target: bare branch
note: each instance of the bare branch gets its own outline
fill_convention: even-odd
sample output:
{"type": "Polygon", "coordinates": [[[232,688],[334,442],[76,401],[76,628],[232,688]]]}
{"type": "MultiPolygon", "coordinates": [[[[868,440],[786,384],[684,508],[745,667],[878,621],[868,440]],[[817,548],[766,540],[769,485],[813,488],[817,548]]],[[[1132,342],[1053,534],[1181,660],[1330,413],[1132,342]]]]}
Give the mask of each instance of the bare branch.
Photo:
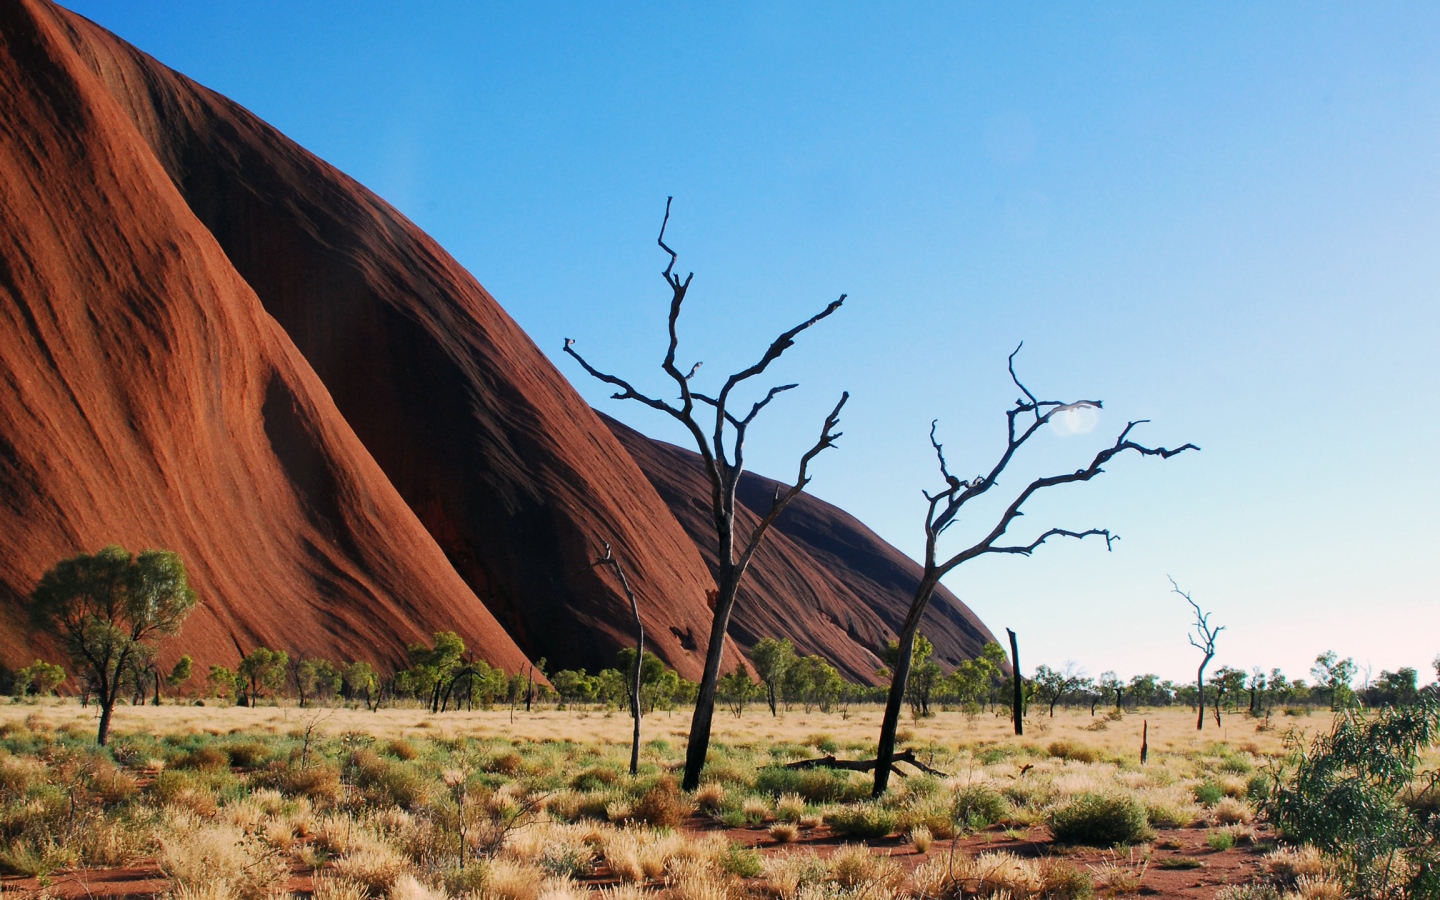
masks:
{"type": "MultiPolygon", "coordinates": [[[[1008,370],[1013,382],[1019,387],[1029,401],[1029,407],[1037,412],[1038,416],[1039,401],[1019,379],[1014,369],[1014,359],[1023,347],[1023,340],[1007,358],[1008,370]]],[[[1015,406],[1020,407],[1025,405],[1018,399],[1015,406]]]]}
{"type": "Polygon", "coordinates": [[[802,456],[796,481],[789,489],[773,498],[771,508],[752,531],[741,557],[739,566],[743,571],[758,546],[766,531],[785,508],[809,484],[808,466],[811,460],[826,449],[835,446],[834,442],[844,434],[834,430],[839,421],[839,414],[850,395],[845,391],[822,425],[822,432],[816,443],[802,456]]]}
{"type": "MultiPolygon", "coordinates": [[[[1128,423],[1114,445],[1097,453],[1089,466],[1069,474],[1038,478],[1025,488],[1004,512],[990,534],[971,547],[957,554],[938,567],[942,574],[967,560],[986,553],[997,552],[995,544],[1006,532],[1011,523],[1022,514],[1022,506],[1038,491],[1059,485],[1089,481],[1104,471],[1103,466],[1117,455],[1129,450],[1144,456],[1157,456],[1167,459],[1187,450],[1200,450],[1198,446],[1188,443],[1174,449],[1148,447],[1128,440],[1129,433],[1140,421],[1128,423]]],[[[980,491],[968,490],[952,499],[937,519],[937,526],[951,521],[962,505],[980,491]]]]}
{"type": "Polygon", "coordinates": [[[1052,528],[1041,535],[1029,544],[1021,546],[999,546],[991,547],[985,552],[1029,555],[1036,549],[1050,538],[1060,536],[1081,539],[1091,536],[1103,536],[1107,545],[1107,551],[1112,549],[1114,542],[1120,539],[1119,535],[1114,535],[1107,529],[1092,528],[1082,532],[1078,532],[1057,528],[1052,528]]]}
{"type": "Polygon", "coordinates": [[[731,390],[737,385],[747,379],[761,373],[788,348],[793,346],[795,337],[839,309],[848,296],[842,293],[839,298],[828,305],[824,310],[802,323],[781,334],[770,346],[759,361],[751,366],[730,376],[719,395],[720,402],[723,406],[731,390]]]}
{"type": "Polygon", "coordinates": [[[666,412],[673,416],[679,417],[680,411],[660,400],[649,397],[640,393],[624,379],[599,371],[589,364],[573,347],[575,340],[566,337],[563,351],[577,360],[587,372],[600,381],[621,388],[619,392],[612,395],[612,399],[633,399],[653,408],[666,412]]]}

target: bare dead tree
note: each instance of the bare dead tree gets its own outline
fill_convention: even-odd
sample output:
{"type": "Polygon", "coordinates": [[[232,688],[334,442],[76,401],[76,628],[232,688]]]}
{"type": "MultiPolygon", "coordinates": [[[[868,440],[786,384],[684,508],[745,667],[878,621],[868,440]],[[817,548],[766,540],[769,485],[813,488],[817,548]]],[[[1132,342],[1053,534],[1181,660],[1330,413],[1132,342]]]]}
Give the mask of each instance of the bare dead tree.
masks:
{"type": "Polygon", "coordinates": [[[1126,451],[1166,459],[1198,446],[1188,443],[1174,449],[1146,447],[1129,439],[1134,428],[1148,420],[1129,421],[1112,445],[1098,452],[1086,467],[1064,474],[1037,478],[1027,485],[1004,510],[994,527],[977,542],[942,561],[938,559],[938,539],[954,524],[965,505],[992,490],[1018,451],[1057,414],[1080,408],[1102,408],[1101,401],[1040,401],[1019,379],[1013,366],[1019,347],[1008,358],[1009,375],[1022,394],[1007,412],[1007,445],[995,464],[987,472],[965,480],[952,475],[941,444],[936,437],[937,422],[931,422],[930,439],[946,487],[935,493],[923,492],[928,504],[925,522],[926,545],[923,572],[900,632],[897,663],[892,674],[878,747],[873,794],[878,797],[886,791],[898,722],[910,671],[911,654],[920,621],[941,579],[959,565],[986,554],[1011,554],[1028,556],[1053,536],[1083,539],[1090,536],[1104,537],[1108,550],[1118,538],[1107,529],[1093,528],[1080,531],[1052,527],[1025,544],[1001,544],[1011,524],[1022,515],[1025,503],[1039,491],[1066,484],[1087,482],[1103,472],[1103,465],[1126,451]]]}
{"type": "Polygon", "coordinates": [[[674,271],[678,256],[664,241],[673,198],[669,198],[657,243],[670,259],[662,274],[672,294],[668,319],[669,345],[661,367],[679,389],[678,403],[644,394],[627,381],[593,368],[574,348],[575,341],[567,337],[563,348],[593,377],[618,389],[613,399],[634,400],[673,417],[689,431],[699,451],[710,482],[712,514],[718,546],[717,562],[714,573],[716,593],[704,667],[691,725],[683,783],[684,790],[697,789],[708,750],[720,668],[728,625],[741,581],[759,545],[777,517],[811,480],[808,469],[812,460],[842,435],[836,429],[840,412],[848,397],[847,391],[825,419],[817,442],[802,455],[794,485],[775,494],[769,510],[748,535],[735,535],[736,490],[744,467],[744,443],[748,429],[762,410],[777,396],[798,386],[790,383],[773,387],[742,416],[729,411],[733,391],[748,380],[761,374],[790,347],[798,335],[839,309],[847,295],[829,304],[824,310],[778,336],[756,363],[729,376],[713,397],[693,390],[690,384],[702,365],[697,361],[686,374],[675,363],[678,342],[677,321],[694,273],[682,278],[674,271]],[[697,416],[702,406],[714,415],[713,426],[702,426],[697,416]]]}
{"type": "Polygon", "coordinates": [[[633,724],[632,744],[630,762],[630,773],[633,777],[638,774],[639,753],[641,741],[641,683],[644,648],[644,629],[638,607],[638,603],[622,567],[613,554],[609,542],[603,542],[604,554],[592,562],[592,567],[607,566],[613,570],[630,604],[635,623],[636,633],[635,655],[631,676],[631,701],[633,724]]]}
{"type": "MultiPolygon", "coordinates": [[[[1181,590],[1173,578],[1167,575],[1172,585],[1172,592],[1183,597],[1192,608],[1196,616],[1195,633],[1187,635],[1190,644],[1202,652],[1203,657],[1197,671],[1197,730],[1203,730],[1205,701],[1204,684],[1204,671],[1215,654],[1215,643],[1219,632],[1224,630],[1225,626],[1212,627],[1209,623],[1210,613],[1204,613],[1188,592],[1181,590]]],[[[1218,728],[1218,698],[1216,705],[1218,728]]]]}
{"type": "MultiPolygon", "coordinates": [[[[1018,736],[1023,736],[1023,681],[1018,654],[1018,639],[1015,631],[1006,628],[1011,648],[1012,670],[1012,718],[1014,734],[1018,736]]],[[[876,796],[883,792],[883,788],[876,786],[876,796]]],[[[932,442],[933,440],[934,425],[932,421],[932,442]]]]}

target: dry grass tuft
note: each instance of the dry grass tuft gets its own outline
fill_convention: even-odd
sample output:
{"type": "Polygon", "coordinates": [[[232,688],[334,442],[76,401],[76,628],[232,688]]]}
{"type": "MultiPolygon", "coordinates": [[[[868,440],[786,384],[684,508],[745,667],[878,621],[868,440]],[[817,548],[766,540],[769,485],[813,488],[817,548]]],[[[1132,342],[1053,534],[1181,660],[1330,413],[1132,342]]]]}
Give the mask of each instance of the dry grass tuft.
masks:
{"type": "Polygon", "coordinates": [[[160,839],[156,862],[173,883],[172,893],[178,897],[209,897],[218,900],[262,900],[275,892],[289,873],[283,857],[257,839],[232,825],[221,823],[203,823],[182,815],[172,821],[160,839]]]}

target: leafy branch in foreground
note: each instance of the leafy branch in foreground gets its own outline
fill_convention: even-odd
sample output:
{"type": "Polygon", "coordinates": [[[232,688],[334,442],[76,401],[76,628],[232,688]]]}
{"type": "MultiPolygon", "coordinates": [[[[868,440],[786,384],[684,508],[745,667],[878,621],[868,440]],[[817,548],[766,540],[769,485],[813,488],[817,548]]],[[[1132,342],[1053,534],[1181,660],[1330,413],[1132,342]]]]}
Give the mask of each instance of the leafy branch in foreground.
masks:
{"type": "Polygon", "coordinates": [[[1335,859],[1350,896],[1361,898],[1383,897],[1440,898],[1440,844],[1435,821],[1424,812],[1433,806],[1440,770],[1421,771],[1422,754],[1440,741],[1440,700],[1432,687],[1414,705],[1384,708],[1369,715],[1353,709],[1338,717],[1331,732],[1306,747],[1296,741],[1291,761],[1280,768],[1267,804],[1270,818],[1287,839],[1314,846],[1335,859]]]}

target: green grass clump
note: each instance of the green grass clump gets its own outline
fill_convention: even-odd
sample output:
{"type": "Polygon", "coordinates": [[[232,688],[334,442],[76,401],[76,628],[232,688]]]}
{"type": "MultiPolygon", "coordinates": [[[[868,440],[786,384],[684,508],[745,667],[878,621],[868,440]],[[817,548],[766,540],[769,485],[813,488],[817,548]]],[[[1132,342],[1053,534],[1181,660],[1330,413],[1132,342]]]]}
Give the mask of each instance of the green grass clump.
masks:
{"type": "Polygon", "coordinates": [[[1211,850],[1220,851],[1228,850],[1233,848],[1235,844],[1235,837],[1231,832],[1223,830],[1210,831],[1206,838],[1206,844],[1211,850]]]}
{"type": "Polygon", "coordinates": [[[1192,790],[1196,801],[1208,807],[1216,805],[1225,796],[1223,788],[1218,784],[1207,779],[1192,790]]]}
{"type": "Polygon", "coordinates": [[[1060,843],[1105,846],[1134,843],[1152,838],[1153,833],[1148,824],[1145,807],[1134,797],[1116,793],[1082,793],[1076,795],[1063,805],[1051,812],[1048,823],[1056,841],[1060,843]]]}
{"type": "Polygon", "coordinates": [[[1047,749],[1050,756],[1072,762],[1093,763],[1099,762],[1102,758],[1102,754],[1096,749],[1087,745],[1066,739],[1060,739],[1050,743],[1047,749]]]}
{"type": "Polygon", "coordinates": [[[846,774],[832,770],[818,769],[789,769],[781,767],[766,767],[757,773],[755,790],[760,793],[767,793],[777,797],[783,794],[795,794],[812,803],[841,803],[856,802],[868,796],[867,787],[854,781],[846,774]]]}
{"type": "Polygon", "coordinates": [[[886,837],[895,831],[899,817],[891,810],[873,804],[862,804],[851,808],[841,809],[826,816],[825,820],[838,835],[865,840],[876,840],[886,837]]]}
{"type": "Polygon", "coordinates": [[[954,795],[951,808],[952,819],[958,827],[973,830],[981,829],[997,822],[1006,816],[1009,811],[1007,802],[1003,796],[988,785],[972,784],[958,788],[954,795]]]}
{"type": "Polygon", "coordinates": [[[764,869],[762,857],[757,851],[747,848],[742,845],[732,843],[719,858],[719,863],[722,870],[731,875],[743,878],[751,878],[760,876],[764,869]]]}

